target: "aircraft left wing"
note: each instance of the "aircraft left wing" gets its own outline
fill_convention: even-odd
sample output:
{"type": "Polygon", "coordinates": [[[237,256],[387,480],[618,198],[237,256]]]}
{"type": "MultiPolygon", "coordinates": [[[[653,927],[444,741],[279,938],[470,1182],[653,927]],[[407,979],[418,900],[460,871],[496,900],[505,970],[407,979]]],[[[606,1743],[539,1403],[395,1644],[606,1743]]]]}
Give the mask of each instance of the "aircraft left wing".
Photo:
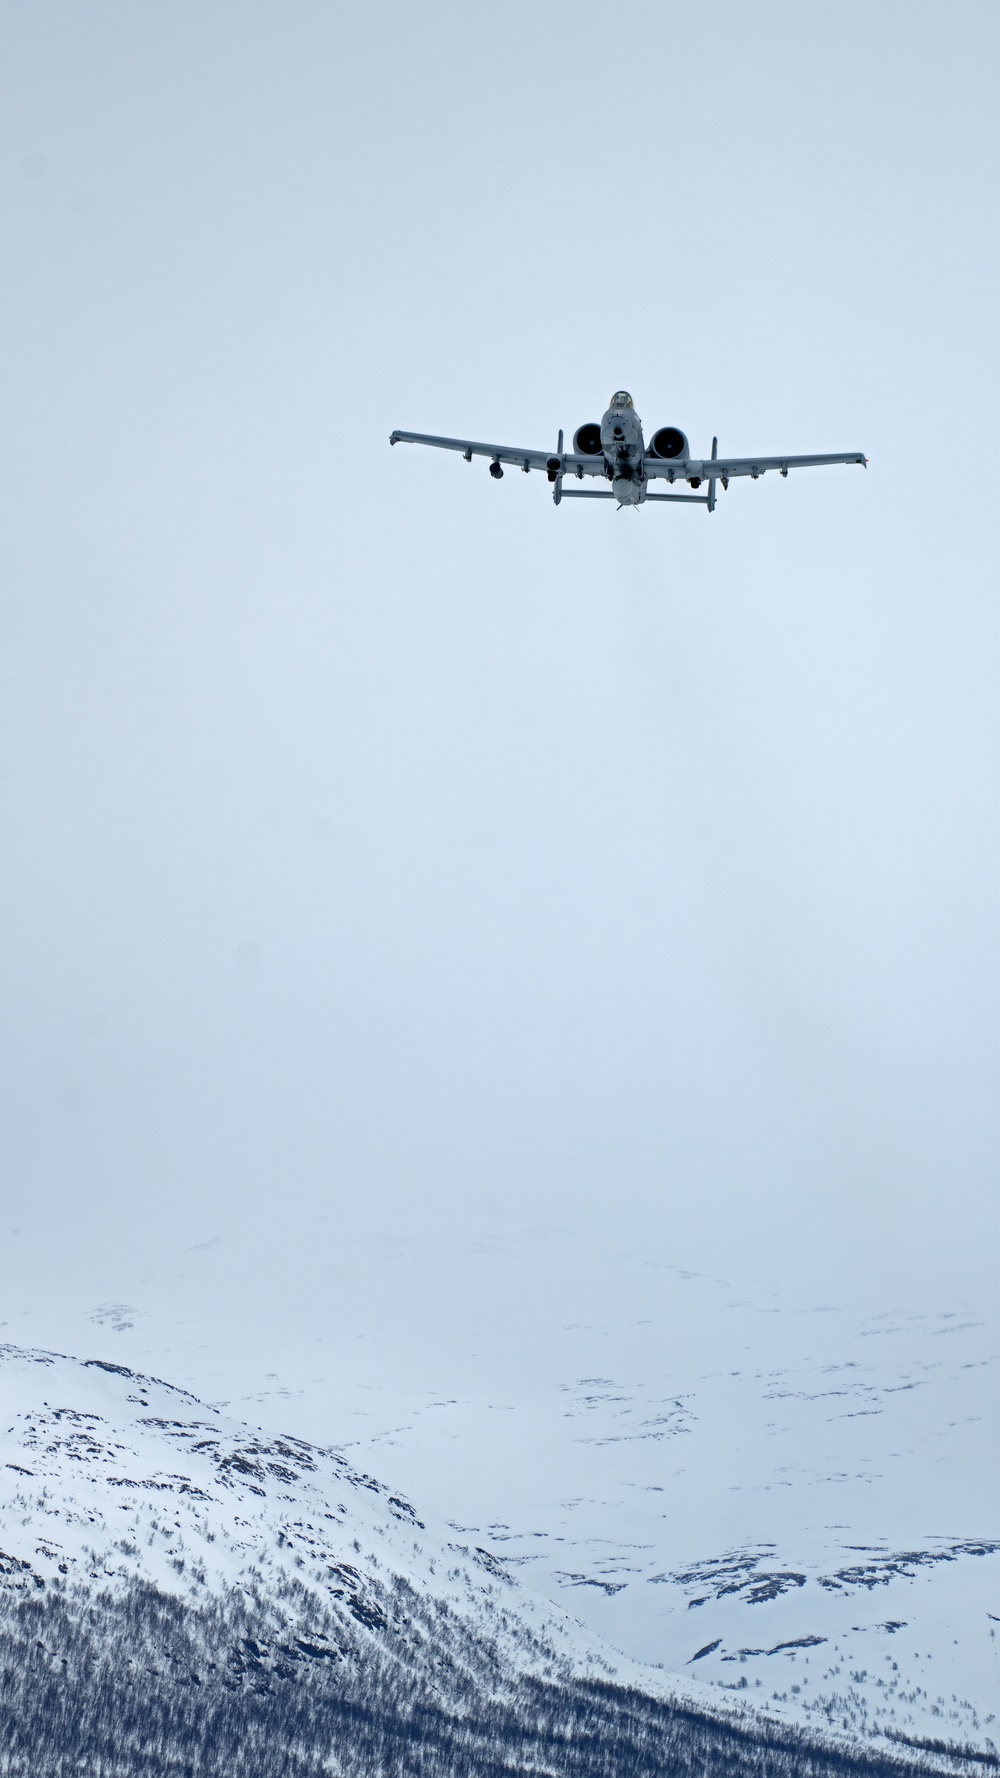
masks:
{"type": "Polygon", "coordinates": [[[749,476],[755,479],[769,470],[778,470],[783,476],[792,468],[841,464],[867,465],[867,459],[861,451],[841,454],[766,456],[681,461],[656,458],[646,455],[644,465],[646,476],[680,480],[717,478],[725,483],[730,477],[749,476]]]}
{"type": "Polygon", "coordinates": [[[555,469],[561,474],[581,476],[586,475],[605,476],[605,464],[603,454],[596,456],[578,456],[565,453],[494,445],[482,442],[426,435],[396,429],[390,436],[390,444],[394,445],[398,442],[410,442],[459,452],[469,461],[475,456],[483,456],[495,462],[519,467],[524,471],[536,470],[551,471],[555,469]]]}

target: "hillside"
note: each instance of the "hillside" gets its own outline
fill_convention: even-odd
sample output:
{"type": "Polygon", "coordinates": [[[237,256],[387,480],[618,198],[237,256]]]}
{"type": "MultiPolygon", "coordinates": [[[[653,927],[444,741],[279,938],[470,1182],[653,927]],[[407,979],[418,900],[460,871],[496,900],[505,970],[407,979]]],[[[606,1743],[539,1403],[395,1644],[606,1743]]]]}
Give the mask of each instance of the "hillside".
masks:
{"type": "Polygon", "coordinates": [[[391,1486],[354,1468],[336,1451],[242,1425],[179,1389],[104,1360],[82,1361],[8,1346],[2,1349],[1,1531],[4,1773],[49,1778],[81,1769],[129,1778],[158,1778],[172,1772],[267,1775],[422,1773],[655,1773],[808,1774],[995,1771],[989,1751],[961,1759],[889,1739],[807,1735],[782,1709],[763,1709],[620,1657],[576,1621],[522,1585],[493,1547],[448,1536],[391,1486]]]}

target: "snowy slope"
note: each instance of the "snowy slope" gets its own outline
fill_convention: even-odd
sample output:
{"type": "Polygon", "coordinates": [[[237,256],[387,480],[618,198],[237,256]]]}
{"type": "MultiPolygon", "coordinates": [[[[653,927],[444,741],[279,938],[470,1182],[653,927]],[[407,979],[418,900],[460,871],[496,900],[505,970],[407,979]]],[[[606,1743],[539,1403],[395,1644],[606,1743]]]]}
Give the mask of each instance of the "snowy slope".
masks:
{"type": "Polygon", "coordinates": [[[337,1444],[357,1467],[394,1480],[453,1544],[490,1549],[558,1614],[567,1611],[618,1657],[707,1683],[724,1699],[735,1686],[805,1721],[986,1747],[997,1738],[996,1335],[983,1316],[947,1299],[932,1310],[868,1314],[784,1288],[739,1284],[567,1228],[470,1228],[434,1245],[396,1231],[378,1240],[319,1220],[277,1229],[260,1253],[245,1237],[201,1237],[140,1274],[123,1257],[96,1302],[87,1277],[69,1275],[54,1305],[44,1242],[7,1289],[8,1335],[26,1344],[95,1350],[134,1369],[170,1377],[244,1421],[286,1428],[315,1445],[337,1444]],[[448,1277],[448,1290],[428,1291],[431,1276],[448,1277]]]}
{"type": "MultiPolygon", "coordinates": [[[[683,1377],[641,1381],[623,1365],[556,1383],[549,1399],[550,1468],[562,1486],[514,1503],[495,1488],[480,1524],[532,1585],[565,1600],[604,1638],[635,1656],[725,1687],[747,1686],[815,1721],[953,1739],[987,1748],[1000,1738],[1000,1584],[990,1407],[996,1366],[983,1358],[981,1328],[948,1315],[903,1324],[892,1317],[846,1329],[826,1315],[788,1351],[789,1317],[778,1318],[769,1355],[756,1330],[752,1362],[725,1370],[692,1365],[683,1377]]],[[[490,1436],[471,1407],[458,1401],[435,1412],[479,1449],[490,1436]]],[[[408,1434],[392,1436],[397,1448],[420,1438],[415,1417],[408,1434]]]]}
{"type": "MultiPolygon", "coordinates": [[[[581,1367],[551,1383],[532,1404],[529,1441],[542,1457],[530,1480],[505,1463],[484,1463],[463,1478],[472,1531],[488,1534],[534,1588],[570,1605],[600,1636],[632,1656],[725,1687],[743,1687],[812,1721],[993,1746],[1000,1700],[1000,1546],[995,1506],[995,1366],[988,1333],[975,1319],[947,1314],[852,1321],[832,1311],[790,1315],[773,1302],[739,1300],[709,1277],[683,1279],[702,1346],[666,1352],[653,1338],[655,1323],[573,1330],[581,1367]]],[[[478,1453],[488,1452],[500,1413],[457,1395],[353,1446],[371,1462],[392,1462],[412,1486],[428,1486],[445,1436],[478,1453]]],[[[509,1438],[525,1413],[511,1398],[501,1415],[509,1438]]]]}
{"type": "MultiPolygon", "coordinates": [[[[394,1475],[467,1538],[489,1542],[534,1589],[568,1608],[612,1647],[638,1660],[724,1688],[747,1689],[809,1721],[989,1746],[997,1737],[999,1598],[995,1485],[996,1356],[992,1329],[959,1310],[856,1316],[824,1303],[804,1308],[771,1291],[751,1295],[720,1280],[641,1257],[605,1267],[601,1316],[539,1327],[530,1369],[487,1356],[508,1344],[500,1251],[492,1278],[483,1264],[483,1301],[502,1306],[468,1362],[417,1359],[405,1378],[390,1353],[360,1364],[356,1383],[305,1371],[271,1347],[277,1375],[248,1394],[254,1410],[311,1429],[334,1401],[353,1460],[394,1475]]],[[[483,1259],[457,1253],[456,1278],[483,1259]]]]}
{"type": "Polygon", "coordinates": [[[606,1677],[612,1670],[591,1639],[567,1616],[505,1577],[502,1563],[486,1550],[434,1536],[405,1498],[335,1455],[297,1439],[269,1434],[223,1417],[186,1392],[108,1362],[0,1347],[3,1428],[0,1443],[2,1566],[8,1585],[29,1590],[40,1583],[111,1585],[140,1579],[193,1604],[241,1585],[278,1599],[290,1583],[304,1584],[364,1627],[384,1627],[380,1592],[394,1576],[403,1576],[422,1593],[485,1627],[517,1666],[526,1662],[520,1643],[526,1630],[546,1641],[541,1670],[581,1670],[606,1677]],[[508,1613],[510,1592],[518,1594],[516,1612],[508,1613]]]}
{"type": "MultiPolygon", "coordinates": [[[[495,1646],[510,1669],[545,1676],[608,1679],[748,1722],[758,1715],[762,1699],[724,1693],[619,1656],[568,1613],[522,1584],[503,1554],[504,1540],[435,1530],[402,1494],[349,1464],[340,1454],[291,1437],[262,1432],[207,1407],[189,1393],[103,1360],[84,1361],[8,1346],[0,1349],[0,1565],[5,1589],[30,1593],[39,1586],[112,1590],[143,1579],[194,1607],[237,1586],[277,1602],[303,1586],[347,1621],[377,1634],[386,1624],[388,1590],[399,1577],[428,1603],[443,1601],[482,1643],[495,1646]]],[[[702,1587],[723,1599],[730,1578],[770,1585],[750,1556],[708,1575],[678,1577],[680,1590],[702,1587]]],[[[793,1720],[798,1712],[795,1694],[784,1705],[767,1704],[770,1720],[793,1720]]],[[[823,1729],[870,1731],[887,1723],[828,1722],[823,1729]]]]}

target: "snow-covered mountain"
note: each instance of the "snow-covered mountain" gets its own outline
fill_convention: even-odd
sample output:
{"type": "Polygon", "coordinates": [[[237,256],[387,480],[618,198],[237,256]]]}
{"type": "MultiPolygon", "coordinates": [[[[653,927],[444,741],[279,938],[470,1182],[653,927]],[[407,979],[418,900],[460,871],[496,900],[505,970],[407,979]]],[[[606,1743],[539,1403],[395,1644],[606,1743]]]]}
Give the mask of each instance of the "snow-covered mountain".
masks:
{"type": "Polygon", "coordinates": [[[502,1559],[483,1548],[434,1535],[405,1498],[332,1452],[225,1418],[185,1391],[110,1362],[0,1348],[3,1559],[5,1580],[16,1590],[81,1583],[105,1588],[140,1580],[193,1605],[238,1586],[277,1600],[304,1586],[339,1614],[373,1630],[386,1627],[385,1590],[401,1576],[425,1598],[490,1627],[490,1636],[516,1665],[528,1634],[549,1650],[538,1671],[577,1671],[604,1678],[615,1670],[583,1628],[508,1578],[502,1559]]]}
{"type": "MultiPolygon", "coordinates": [[[[103,1339],[131,1362],[159,1369],[243,1416],[286,1425],[319,1442],[334,1435],[355,1464],[395,1479],[459,1540],[502,1553],[512,1572],[636,1662],[698,1677],[727,1696],[736,1686],[815,1725],[833,1722],[862,1735],[878,1730],[983,1747],[997,1738],[999,1600],[995,1474],[996,1336],[982,1315],[947,1299],[935,1309],[859,1312],[841,1302],[702,1273],[654,1252],[623,1252],[562,1231],[542,1230],[507,1239],[467,1239],[430,1254],[415,1242],[341,1242],[338,1291],[321,1298],[303,1267],[301,1318],[236,1351],[216,1307],[242,1249],[225,1241],[190,1253],[136,1311],[96,1308],[103,1339]],[[450,1278],[446,1318],[469,1325],[467,1344],[433,1338],[444,1316],[421,1283],[435,1268],[450,1278]]],[[[75,1342],[84,1317],[64,1331],[75,1342]]]]}
{"type": "MultiPolygon", "coordinates": [[[[113,1666],[193,1686],[268,1693],[310,1674],[313,1688],[345,1674],[378,1670],[383,1699],[404,1676],[409,1696],[470,1718],[469,1698],[513,1700],[524,1685],[543,1687],[546,1699],[594,1701],[620,1725],[626,1697],[642,1745],[673,1732],[737,1737],[712,1769],[751,1772],[914,1769],[985,1772],[996,1767],[988,1737],[955,1736],[938,1716],[929,1734],[896,1680],[879,1720],[860,1721],[856,1706],[820,1708],[812,1695],[805,1718],[820,1729],[810,1767],[781,1761],[807,1745],[794,1740],[801,1692],[767,1703],[744,1684],[724,1691],[624,1657],[572,1615],[524,1584],[516,1541],[496,1527],[491,1538],[435,1525],[399,1491],[355,1467],[339,1451],[237,1422],[182,1390],[105,1359],[81,1361],[9,1345],[0,1350],[0,1573],[8,1628],[12,1610],[47,1683],[71,1684],[74,1658],[65,1614],[87,1628],[90,1670],[101,1646],[102,1623],[134,1626],[113,1666]],[[187,1623],[186,1657],[171,1655],[149,1630],[150,1600],[173,1602],[175,1640],[187,1623]],[[950,1758],[927,1743],[961,1740],[971,1758],[950,1758]]],[[[734,1618],[755,1597],[769,1604],[802,1592],[804,1579],[777,1569],[764,1551],[746,1551],[668,1581],[703,1618],[709,1599],[734,1618]]],[[[821,1577],[831,1598],[852,1599],[865,1584],[881,1585],[889,1558],[859,1554],[851,1576],[821,1577]]],[[[781,1651],[804,1681],[819,1638],[789,1635],[781,1651]]],[[[573,1576],[572,1606],[595,1586],[603,1599],[618,1585],[602,1571],[573,1576]]],[[[661,1758],[648,1750],[634,1771],[685,1771],[681,1753],[661,1758]]],[[[356,1749],[339,1764],[296,1770],[376,1771],[356,1749]]],[[[605,1770],[582,1754],[583,1763],[539,1766],[548,1771],[605,1770]]],[[[982,1564],[984,1553],[970,1547],[947,1557],[982,1564]]],[[[40,1773],[9,1754],[5,1771],[40,1773]]],[[[844,1696],[863,1685],[845,1673],[844,1696]]]]}
{"type": "MultiPolygon", "coordinates": [[[[636,1327],[631,1351],[618,1328],[594,1339],[587,1354],[594,1368],[553,1381],[531,1424],[536,1448],[544,1450],[548,1484],[533,1496],[505,1469],[502,1490],[490,1465],[468,1483],[483,1516],[471,1520],[535,1588],[569,1604],[602,1638],[633,1656],[724,1688],[745,1687],[813,1722],[832,1721],[862,1733],[885,1729],[988,1747],[997,1739],[1000,1702],[1000,1543],[993,1499],[992,1395],[995,1371],[986,1331],[974,1318],[948,1313],[851,1321],[831,1311],[795,1315],[777,1305],[738,1299],[709,1279],[688,1278],[684,1287],[702,1297],[703,1350],[651,1365],[636,1327]]],[[[426,1423],[433,1419],[436,1440],[456,1432],[473,1451],[488,1450],[497,1414],[460,1399],[409,1415],[383,1442],[359,1437],[354,1448],[368,1461],[398,1464],[416,1484],[426,1423]]]]}

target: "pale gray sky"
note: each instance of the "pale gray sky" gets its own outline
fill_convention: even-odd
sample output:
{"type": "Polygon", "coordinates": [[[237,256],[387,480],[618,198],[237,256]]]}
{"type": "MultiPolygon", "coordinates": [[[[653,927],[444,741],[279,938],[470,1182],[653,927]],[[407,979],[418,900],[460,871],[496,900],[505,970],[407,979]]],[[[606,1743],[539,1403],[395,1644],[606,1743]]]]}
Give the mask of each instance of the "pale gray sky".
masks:
{"type": "MultiPolygon", "coordinates": [[[[995,1159],[996,9],[989,3],[676,7],[256,4],[2,6],[0,189],[4,229],[2,463],[2,1162],[10,1327],[42,1339],[64,1301],[133,1300],[166,1253],[217,1238],[239,1257],[219,1271],[214,1302],[231,1338],[325,1300],[348,1231],[378,1280],[382,1239],[422,1239],[421,1276],[384,1308],[404,1344],[421,1315],[459,1343],[468,1306],[437,1250],[549,1225],[863,1303],[976,1297],[991,1277],[995,1159]],[[544,446],[600,412],[615,387],[630,388],[646,426],[680,424],[699,450],[866,450],[872,465],[733,485],[714,516],[552,505],[545,482],[386,442],[393,426],[544,446]]],[[[561,1282],[533,1260],[502,1275],[508,1310],[561,1282]]]]}

